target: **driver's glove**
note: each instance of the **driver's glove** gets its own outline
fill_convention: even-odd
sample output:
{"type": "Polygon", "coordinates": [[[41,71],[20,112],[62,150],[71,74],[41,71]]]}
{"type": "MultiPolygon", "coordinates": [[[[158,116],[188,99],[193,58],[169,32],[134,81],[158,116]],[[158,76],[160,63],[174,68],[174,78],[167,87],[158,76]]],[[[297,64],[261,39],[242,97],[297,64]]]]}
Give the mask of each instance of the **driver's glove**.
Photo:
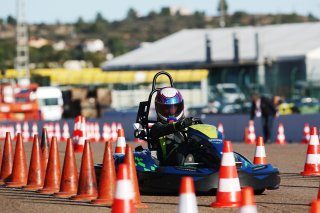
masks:
{"type": "Polygon", "coordinates": [[[191,117],[187,117],[189,118],[184,118],[181,120],[177,122],[176,121],[175,128],[175,129],[179,131],[185,129],[185,128],[190,126],[194,124],[194,119],[191,117]]]}

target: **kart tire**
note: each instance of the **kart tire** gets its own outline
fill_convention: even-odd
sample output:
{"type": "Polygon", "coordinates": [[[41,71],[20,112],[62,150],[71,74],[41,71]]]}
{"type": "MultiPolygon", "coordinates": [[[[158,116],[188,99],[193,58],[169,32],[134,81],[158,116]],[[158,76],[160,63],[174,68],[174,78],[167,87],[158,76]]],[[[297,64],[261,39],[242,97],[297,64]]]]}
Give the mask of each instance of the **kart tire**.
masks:
{"type": "Polygon", "coordinates": [[[254,189],[254,194],[256,195],[260,195],[266,190],[264,189],[256,189],[255,191],[254,189]]]}

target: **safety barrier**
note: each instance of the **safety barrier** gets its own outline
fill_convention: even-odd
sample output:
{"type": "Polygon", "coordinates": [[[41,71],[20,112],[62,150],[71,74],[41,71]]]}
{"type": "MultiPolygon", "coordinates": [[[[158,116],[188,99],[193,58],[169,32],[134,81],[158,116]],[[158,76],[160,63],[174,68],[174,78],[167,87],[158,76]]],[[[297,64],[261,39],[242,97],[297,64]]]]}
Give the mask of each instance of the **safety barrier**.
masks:
{"type": "MultiPolygon", "coordinates": [[[[276,141],[278,124],[282,123],[284,127],[284,131],[287,143],[300,142],[303,137],[303,131],[305,123],[307,123],[312,126],[320,127],[320,114],[314,114],[306,115],[294,114],[292,115],[286,115],[275,118],[271,138],[272,141],[276,141]]],[[[96,119],[87,119],[88,124],[87,129],[93,129],[92,134],[98,131],[100,138],[108,137],[112,137],[112,135],[104,136],[104,127],[107,128],[112,129],[112,125],[115,126],[121,125],[125,131],[125,134],[128,141],[134,141],[133,130],[133,124],[136,118],[136,113],[131,113],[109,112],[104,118],[96,119]],[[99,128],[96,128],[98,124],[99,128]]],[[[223,124],[225,137],[229,140],[237,142],[242,142],[244,138],[244,130],[248,123],[250,115],[238,114],[236,115],[202,115],[201,117],[204,123],[210,124],[218,126],[219,123],[223,124]]],[[[6,130],[15,134],[16,128],[20,128],[22,133],[24,128],[28,128],[29,135],[27,137],[32,138],[32,131],[35,127],[35,122],[11,122],[1,121],[0,124],[0,138],[4,138],[6,130]]],[[[74,126],[74,119],[64,119],[56,122],[42,121],[36,122],[37,128],[40,132],[42,127],[46,127],[50,129],[58,123],[60,128],[61,138],[63,134],[63,125],[67,122],[69,130],[69,134],[72,135],[74,126]]],[[[254,123],[257,136],[262,136],[262,123],[260,118],[256,118],[254,123]]],[[[98,138],[98,136],[92,135],[91,138],[98,138]]],[[[106,131],[111,131],[107,129],[106,131]]]]}

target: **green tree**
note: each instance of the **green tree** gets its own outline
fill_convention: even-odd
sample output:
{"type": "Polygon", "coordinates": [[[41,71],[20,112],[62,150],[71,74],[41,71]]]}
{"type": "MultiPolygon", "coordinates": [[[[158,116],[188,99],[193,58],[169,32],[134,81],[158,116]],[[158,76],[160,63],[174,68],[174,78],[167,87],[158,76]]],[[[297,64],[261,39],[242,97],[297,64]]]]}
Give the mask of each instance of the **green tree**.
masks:
{"type": "Polygon", "coordinates": [[[127,18],[129,20],[135,20],[138,16],[137,11],[135,9],[131,8],[130,8],[127,13],[126,19],[127,18]]]}
{"type": "Polygon", "coordinates": [[[157,14],[156,12],[152,10],[152,12],[151,10],[147,16],[149,18],[154,18],[158,15],[157,14]]]}
{"type": "Polygon", "coordinates": [[[228,10],[228,4],[226,0],[219,0],[218,3],[217,11],[220,13],[221,12],[221,8],[222,4],[224,6],[224,10],[226,14],[228,10]]]}
{"type": "Polygon", "coordinates": [[[100,67],[101,63],[105,62],[106,60],[106,54],[104,52],[100,51],[98,52],[93,53],[89,52],[86,52],[84,55],[84,60],[89,61],[95,66],[93,67],[100,67]]]}
{"type": "Polygon", "coordinates": [[[162,9],[161,7],[160,15],[163,16],[170,16],[171,15],[170,8],[168,7],[163,7],[162,9]]]}
{"type": "Polygon", "coordinates": [[[112,54],[116,56],[120,55],[128,51],[128,49],[126,48],[124,43],[123,40],[118,37],[113,37],[109,39],[107,44],[112,54]]]}
{"type": "Polygon", "coordinates": [[[87,24],[83,19],[82,17],[79,17],[75,24],[75,27],[77,32],[81,32],[85,31],[86,27],[87,29],[87,24]]]}
{"type": "Polygon", "coordinates": [[[101,22],[106,23],[107,21],[99,11],[96,15],[95,22],[101,22]]]}
{"type": "Polygon", "coordinates": [[[16,25],[17,21],[16,20],[13,16],[9,15],[7,18],[7,24],[12,25],[16,25]]]}

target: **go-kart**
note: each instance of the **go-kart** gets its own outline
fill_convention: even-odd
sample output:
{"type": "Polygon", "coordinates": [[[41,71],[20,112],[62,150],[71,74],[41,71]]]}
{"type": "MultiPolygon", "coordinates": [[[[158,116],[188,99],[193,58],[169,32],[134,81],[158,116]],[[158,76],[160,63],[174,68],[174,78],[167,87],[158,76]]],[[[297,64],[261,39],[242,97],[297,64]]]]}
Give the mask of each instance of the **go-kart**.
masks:
{"type": "MultiPolygon", "coordinates": [[[[135,149],[134,156],[141,193],[148,194],[165,194],[178,193],[181,179],[182,176],[189,176],[193,177],[196,191],[198,193],[204,194],[216,191],[218,185],[220,162],[222,157],[223,143],[223,134],[217,130],[215,126],[204,124],[198,119],[193,118],[194,124],[182,131],[183,135],[189,146],[189,150],[193,157],[192,163],[187,161],[181,165],[166,166],[161,164],[155,155],[155,149],[152,145],[150,134],[150,125],[156,121],[149,120],[149,112],[153,94],[160,89],[156,87],[156,80],[160,75],[164,75],[168,77],[170,81],[171,87],[173,87],[173,80],[169,73],[162,71],[155,75],[152,86],[152,90],[149,96],[148,101],[140,102],[134,130],[135,137],[148,142],[148,150],[141,147],[135,149]]],[[[278,189],[280,182],[279,170],[270,164],[265,164],[255,165],[249,160],[241,154],[234,152],[236,166],[241,186],[252,186],[256,194],[261,194],[267,189],[278,189]]],[[[115,165],[117,169],[117,166],[124,161],[124,154],[114,154],[115,165]]],[[[97,177],[99,177],[102,166],[100,163],[95,166],[97,177]]]]}

